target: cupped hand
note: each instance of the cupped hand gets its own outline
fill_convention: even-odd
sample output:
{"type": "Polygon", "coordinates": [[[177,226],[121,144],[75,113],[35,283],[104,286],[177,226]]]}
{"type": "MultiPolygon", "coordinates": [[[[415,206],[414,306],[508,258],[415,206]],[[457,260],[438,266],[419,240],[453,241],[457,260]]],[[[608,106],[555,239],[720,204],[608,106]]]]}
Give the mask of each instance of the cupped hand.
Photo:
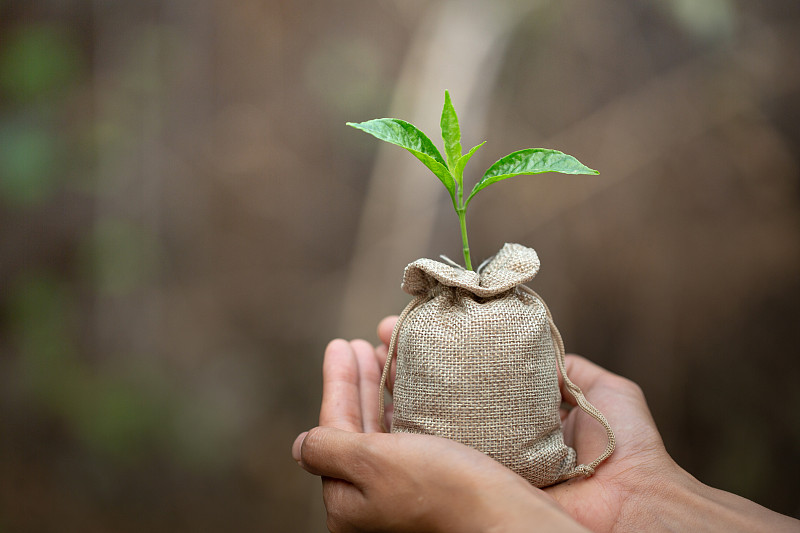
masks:
{"type": "MultiPolygon", "coordinates": [[[[345,531],[530,531],[533,523],[541,530],[584,531],[552,499],[517,475],[482,453],[452,441],[432,436],[382,433],[378,420],[378,390],[382,366],[385,361],[386,345],[375,349],[364,341],[334,340],[327,346],[323,367],[323,399],[320,414],[320,426],[298,436],[291,451],[296,461],[310,473],[321,476],[329,529],[334,532],[345,531]]],[[[379,330],[385,343],[389,340],[385,333],[393,322],[384,320],[379,330]]]]}
{"type": "MultiPolygon", "coordinates": [[[[596,469],[595,474],[588,478],[577,478],[543,489],[551,496],[573,517],[593,531],[609,531],[626,528],[640,518],[637,514],[651,507],[650,503],[661,487],[684,482],[688,476],[668,455],[640,387],[633,382],[610,372],[579,356],[567,355],[566,370],[570,380],[579,386],[588,400],[605,415],[616,436],[616,447],[614,453],[596,469]]],[[[589,463],[604,451],[606,444],[606,431],[599,423],[576,406],[575,400],[560,381],[562,399],[573,407],[567,412],[561,411],[565,442],[576,450],[578,463],[589,463]]]]}
{"type": "MultiPolygon", "coordinates": [[[[665,486],[688,482],[689,476],[675,463],[668,454],[648,408],[641,388],[633,382],[610,372],[579,356],[570,355],[566,357],[567,376],[581,388],[588,400],[604,414],[615,432],[617,445],[614,454],[598,467],[594,475],[588,478],[577,478],[544,489],[546,493],[557,501],[572,517],[593,531],[609,531],[633,522],[642,510],[651,506],[641,505],[665,486]]],[[[562,413],[565,442],[576,449],[579,463],[590,463],[605,450],[607,439],[606,431],[597,421],[577,407],[575,399],[565,388],[559,374],[559,383],[563,400],[574,408],[562,413]]],[[[381,322],[378,329],[379,336],[383,343],[375,352],[378,357],[385,361],[389,340],[396,321],[396,317],[388,317],[381,322]]]]}
{"type": "MultiPolygon", "coordinates": [[[[545,489],[571,516],[594,531],[609,531],[622,524],[643,508],[639,504],[642,499],[652,496],[667,481],[685,481],[686,475],[667,453],[639,386],[631,381],[608,371],[579,356],[567,355],[566,360],[567,374],[582,390],[589,401],[605,415],[616,435],[617,447],[611,457],[601,464],[591,478],[577,478],[545,489]]],[[[562,414],[565,442],[576,449],[579,463],[590,463],[605,450],[607,437],[605,429],[593,418],[577,407],[575,399],[559,380],[562,398],[574,408],[562,414]]],[[[376,351],[376,356],[385,361],[389,340],[396,321],[396,317],[388,317],[379,324],[378,334],[383,343],[376,351]]]]}
{"type": "MultiPolygon", "coordinates": [[[[297,437],[292,449],[293,458],[306,470],[322,477],[329,529],[334,532],[377,531],[506,531],[574,531],[651,530],[797,531],[800,522],[769,510],[743,498],[703,485],[679,467],[667,454],[639,386],[578,356],[566,356],[567,375],[581,388],[589,401],[605,415],[616,435],[617,448],[590,478],[578,478],[541,490],[487,456],[455,442],[431,436],[382,433],[378,418],[378,388],[389,339],[397,317],[389,317],[379,324],[379,335],[384,344],[375,349],[364,341],[332,341],[327,348],[323,368],[323,397],[319,426],[297,437]]],[[[589,463],[604,451],[607,434],[600,424],[577,408],[562,412],[565,441],[576,449],[579,463],[589,463]]],[[[562,399],[574,406],[576,402],[561,384],[562,399]]],[[[391,406],[387,407],[386,428],[391,417],[391,406]]],[[[394,378],[394,367],[387,385],[391,388],[394,378]]]]}

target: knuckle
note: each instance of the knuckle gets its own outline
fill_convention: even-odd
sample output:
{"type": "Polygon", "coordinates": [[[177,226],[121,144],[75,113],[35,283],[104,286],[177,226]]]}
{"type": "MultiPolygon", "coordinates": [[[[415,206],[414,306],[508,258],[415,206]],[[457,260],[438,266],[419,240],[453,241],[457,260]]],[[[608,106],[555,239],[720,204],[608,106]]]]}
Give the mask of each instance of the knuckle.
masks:
{"type": "Polygon", "coordinates": [[[625,377],[616,376],[614,386],[620,391],[631,397],[641,400],[645,398],[643,390],[639,384],[625,377]]]}
{"type": "Polygon", "coordinates": [[[351,345],[358,348],[366,350],[372,350],[373,348],[371,344],[367,341],[363,339],[355,339],[351,341],[351,345]]]}
{"type": "Polygon", "coordinates": [[[333,350],[340,349],[346,347],[347,341],[341,338],[337,338],[328,342],[325,351],[327,352],[333,350]]]}
{"type": "Polygon", "coordinates": [[[357,458],[351,465],[358,475],[359,479],[366,480],[371,479],[375,476],[376,471],[380,469],[380,461],[386,451],[380,441],[381,439],[376,438],[376,434],[362,434],[358,440],[353,444],[354,457],[357,458]]]}
{"type": "Polygon", "coordinates": [[[332,533],[337,533],[345,531],[344,523],[338,511],[328,508],[327,512],[326,523],[328,530],[332,533]]]}
{"type": "Polygon", "coordinates": [[[328,529],[331,533],[346,533],[356,531],[349,523],[343,520],[339,516],[334,516],[329,513],[326,520],[326,525],[328,529]]]}
{"type": "Polygon", "coordinates": [[[325,433],[323,429],[319,427],[310,429],[302,443],[300,452],[302,461],[308,464],[314,464],[318,454],[317,453],[325,438],[325,433]]]}
{"type": "Polygon", "coordinates": [[[380,439],[376,438],[374,434],[364,434],[363,437],[358,440],[355,446],[359,457],[363,459],[372,460],[377,457],[381,457],[382,447],[382,443],[379,442],[380,439]]]}
{"type": "Polygon", "coordinates": [[[342,531],[342,530],[339,526],[338,522],[332,517],[330,513],[328,513],[326,523],[327,528],[330,533],[338,533],[342,531]]]}
{"type": "Polygon", "coordinates": [[[323,484],[323,500],[327,514],[327,526],[330,531],[334,533],[342,531],[349,531],[350,517],[346,510],[348,506],[345,482],[332,479],[327,479],[323,484]]]}

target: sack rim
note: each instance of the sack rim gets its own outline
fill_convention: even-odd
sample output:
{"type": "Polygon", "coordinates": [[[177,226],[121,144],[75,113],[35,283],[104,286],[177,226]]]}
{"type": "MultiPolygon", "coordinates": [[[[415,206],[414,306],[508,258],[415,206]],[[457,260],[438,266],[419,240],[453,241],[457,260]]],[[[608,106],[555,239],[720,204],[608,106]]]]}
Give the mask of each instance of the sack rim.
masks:
{"type": "Polygon", "coordinates": [[[407,266],[404,272],[402,287],[405,292],[415,296],[428,293],[438,285],[463,289],[479,297],[492,297],[508,291],[533,279],[539,271],[540,263],[537,253],[534,249],[516,243],[505,243],[501,249],[479,272],[471,271],[427,258],[418,259],[407,266]]]}

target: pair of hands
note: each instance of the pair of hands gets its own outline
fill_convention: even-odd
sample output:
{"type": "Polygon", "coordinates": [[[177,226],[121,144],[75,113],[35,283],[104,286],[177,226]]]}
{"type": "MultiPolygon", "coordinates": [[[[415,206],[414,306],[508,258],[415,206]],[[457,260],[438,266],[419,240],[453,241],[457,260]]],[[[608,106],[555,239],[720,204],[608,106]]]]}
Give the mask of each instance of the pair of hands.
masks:
{"type": "MultiPolygon", "coordinates": [[[[589,478],[578,478],[541,490],[487,456],[459,443],[433,436],[383,433],[378,420],[378,386],[396,316],[382,320],[377,330],[383,344],[375,349],[364,340],[334,340],[327,346],[323,367],[323,395],[319,426],[296,437],[291,453],[301,467],[322,478],[329,530],[336,532],[377,531],[564,531],[650,529],[657,524],[684,529],[713,527],[706,513],[727,512],[727,527],[762,525],[766,519],[786,519],[775,526],[796,527],[796,523],[740,498],[704,486],[678,467],[667,454],[639,386],[578,356],[566,356],[567,373],[596,407],[605,414],[617,437],[617,451],[589,478]],[[736,514],[743,509],[748,520],[736,514]]],[[[562,412],[565,441],[576,449],[579,464],[590,462],[605,449],[606,430],[578,408],[562,412]]],[[[385,427],[390,427],[392,409],[387,406],[385,427]]],[[[562,387],[562,398],[569,403],[575,400],[562,387]]],[[[388,386],[393,384],[394,368],[388,386]]]]}

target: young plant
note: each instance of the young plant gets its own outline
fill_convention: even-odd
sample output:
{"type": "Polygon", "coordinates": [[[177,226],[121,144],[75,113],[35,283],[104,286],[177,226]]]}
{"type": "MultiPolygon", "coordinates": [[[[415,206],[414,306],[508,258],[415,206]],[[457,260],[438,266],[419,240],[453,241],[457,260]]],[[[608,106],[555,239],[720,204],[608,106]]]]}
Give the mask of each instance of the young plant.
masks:
{"type": "Polygon", "coordinates": [[[460,126],[449,93],[445,90],[445,99],[440,122],[446,160],[429,138],[415,126],[400,119],[384,118],[358,123],[346,123],[350,126],[370,134],[381,140],[400,146],[410,152],[438,177],[448,191],[460,223],[465,264],[469,271],[472,267],[465,218],[467,207],[474,196],[481,190],[494,183],[514,176],[556,172],[566,174],[599,174],[599,172],[585,166],[574,157],[553,149],[532,148],[516,151],[498,160],[487,169],[465,200],[464,195],[463,175],[465,166],[474,154],[485,142],[477,145],[463,155],[462,151],[460,126]]]}

